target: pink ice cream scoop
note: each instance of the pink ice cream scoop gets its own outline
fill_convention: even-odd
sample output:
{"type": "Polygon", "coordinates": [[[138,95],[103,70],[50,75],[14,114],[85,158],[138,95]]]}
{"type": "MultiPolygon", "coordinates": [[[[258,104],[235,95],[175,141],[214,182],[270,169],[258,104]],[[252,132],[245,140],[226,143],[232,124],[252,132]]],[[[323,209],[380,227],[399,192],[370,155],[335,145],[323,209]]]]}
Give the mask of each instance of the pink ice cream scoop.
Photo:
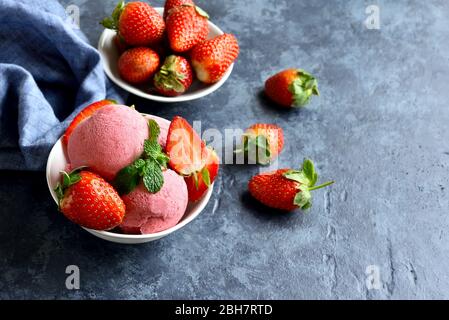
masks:
{"type": "Polygon", "coordinates": [[[170,228],[176,225],[182,218],[186,210],[188,202],[188,193],[186,184],[183,177],[180,176],[172,170],[168,169],[163,172],[164,183],[161,189],[158,193],[152,194],[147,191],[145,187],[141,184],[129,194],[122,197],[126,207],[126,211],[124,220],[120,227],[125,233],[132,234],[146,234],[159,232],[170,228]]]}
{"type": "Polygon", "coordinates": [[[99,174],[108,181],[112,180],[121,169],[129,165],[143,153],[143,145],[145,140],[148,139],[149,131],[147,121],[139,112],[127,106],[117,105],[110,105],[100,109],[91,116],[76,127],[72,134],[68,143],[67,150],[72,169],[82,166],[86,166],[99,174]]]}

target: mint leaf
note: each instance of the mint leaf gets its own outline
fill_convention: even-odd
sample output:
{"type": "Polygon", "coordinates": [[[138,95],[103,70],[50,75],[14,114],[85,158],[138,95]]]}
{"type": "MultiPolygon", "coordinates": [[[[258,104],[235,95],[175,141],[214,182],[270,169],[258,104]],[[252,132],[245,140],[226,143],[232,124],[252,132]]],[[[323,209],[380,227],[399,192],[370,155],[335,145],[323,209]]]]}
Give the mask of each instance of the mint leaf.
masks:
{"type": "Polygon", "coordinates": [[[146,161],[146,165],[144,170],[143,181],[144,185],[149,192],[152,193],[157,193],[162,188],[164,181],[164,180],[161,167],[155,162],[150,159],[146,161]]]}
{"type": "Polygon", "coordinates": [[[148,139],[149,140],[145,140],[144,145],[144,150],[145,154],[148,158],[155,159],[162,153],[162,149],[161,146],[156,142],[158,141],[152,141],[148,139]]]}
{"type": "Polygon", "coordinates": [[[157,142],[158,138],[160,134],[160,128],[158,124],[155,120],[151,119],[148,121],[149,131],[149,140],[152,142],[157,142]]]}
{"type": "Polygon", "coordinates": [[[137,159],[132,165],[126,167],[119,171],[112,184],[120,195],[128,194],[136,188],[139,183],[141,174],[145,165],[145,161],[141,159],[137,159]]]}

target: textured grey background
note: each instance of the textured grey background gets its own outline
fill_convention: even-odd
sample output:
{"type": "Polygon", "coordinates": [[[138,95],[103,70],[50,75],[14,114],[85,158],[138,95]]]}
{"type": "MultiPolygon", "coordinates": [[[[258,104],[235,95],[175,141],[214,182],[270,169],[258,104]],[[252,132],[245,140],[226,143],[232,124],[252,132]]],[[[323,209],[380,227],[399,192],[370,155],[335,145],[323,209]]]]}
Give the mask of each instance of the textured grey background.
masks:
{"type": "MultiPolygon", "coordinates": [[[[305,155],[315,160],[323,179],[335,179],[337,184],[326,190],[316,191],[314,207],[309,213],[280,214],[258,205],[246,193],[247,180],[259,170],[254,166],[224,166],[216,185],[216,191],[203,214],[182,230],[157,242],[138,246],[117,245],[97,239],[67,221],[58,213],[48,193],[43,173],[27,173],[3,172],[0,177],[0,298],[288,298],[376,299],[381,298],[449,298],[448,194],[449,138],[447,127],[449,120],[449,26],[447,1],[290,1],[272,0],[263,1],[217,0],[198,2],[224,31],[235,33],[240,41],[241,54],[231,77],[219,91],[198,101],[173,105],[159,104],[131,97],[131,101],[141,111],[169,118],[179,114],[191,121],[201,120],[204,128],[244,128],[257,121],[278,123],[285,129],[286,146],[280,160],[282,165],[297,167],[305,155]],[[269,75],[286,67],[302,67],[318,76],[322,96],[315,99],[307,109],[287,111],[276,110],[260,93],[264,81],[269,75]],[[81,289],[73,292],[65,289],[65,266],[75,264],[81,268],[81,289]],[[364,26],[366,5],[379,4],[381,17],[381,30],[367,30],[364,26]],[[382,285],[380,290],[367,290],[365,284],[367,265],[379,265],[382,285]]],[[[94,46],[102,30],[96,21],[111,11],[115,1],[78,1],[69,1],[81,7],[81,27],[94,46]]]]}

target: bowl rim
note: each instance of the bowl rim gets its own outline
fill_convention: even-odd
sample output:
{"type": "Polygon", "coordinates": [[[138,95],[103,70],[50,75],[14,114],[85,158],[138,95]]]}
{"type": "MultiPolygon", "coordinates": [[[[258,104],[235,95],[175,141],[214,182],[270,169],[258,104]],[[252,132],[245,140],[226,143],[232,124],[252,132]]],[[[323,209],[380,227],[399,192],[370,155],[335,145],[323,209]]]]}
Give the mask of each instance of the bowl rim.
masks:
{"type": "MultiPolygon", "coordinates": [[[[118,239],[139,240],[144,240],[156,238],[161,238],[174,232],[180,229],[195,219],[204,209],[209,202],[211,196],[214,188],[214,183],[212,183],[207,192],[199,201],[194,203],[199,204],[199,205],[190,216],[181,220],[174,226],[168,229],[159,232],[139,235],[126,234],[116,233],[108,231],[102,231],[81,227],[83,229],[95,235],[96,234],[106,237],[118,239]]],[[[46,178],[48,187],[51,195],[56,204],[58,205],[58,201],[51,184],[51,179],[50,172],[53,162],[53,155],[60,144],[63,149],[62,142],[62,137],[56,141],[51,150],[48,157],[46,167],[46,178]]],[[[169,122],[169,120],[157,116],[144,113],[140,113],[145,117],[157,118],[157,119],[169,122]]],[[[192,204],[189,201],[187,208],[192,204]]]]}
{"type": "MultiPolygon", "coordinates": [[[[106,51],[104,48],[105,41],[115,35],[115,31],[108,29],[104,29],[99,39],[97,48],[100,54],[104,71],[110,80],[126,91],[135,95],[149,100],[167,103],[185,102],[195,100],[207,96],[221,87],[227,80],[232,72],[235,64],[233,62],[222,78],[217,82],[199,91],[181,95],[176,97],[166,97],[147,93],[136,87],[115,76],[109,66],[106,51]]],[[[208,21],[209,30],[211,30],[219,35],[223,35],[224,33],[221,29],[209,20],[208,21]]],[[[164,7],[155,7],[157,12],[162,15],[164,11],[164,7]]]]}

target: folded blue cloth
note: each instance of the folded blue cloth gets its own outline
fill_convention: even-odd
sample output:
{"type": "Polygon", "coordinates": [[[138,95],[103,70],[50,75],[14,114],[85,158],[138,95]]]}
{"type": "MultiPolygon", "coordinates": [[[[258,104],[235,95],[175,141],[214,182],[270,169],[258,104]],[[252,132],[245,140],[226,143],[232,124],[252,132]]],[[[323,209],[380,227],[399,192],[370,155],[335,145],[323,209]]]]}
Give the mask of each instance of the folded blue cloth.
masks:
{"type": "Polygon", "coordinates": [[[123,92],[116,90],[105,77],[98,52],[87,43],[87,39],[80,31],[73,28],[68,21],[64,8],[55,0],[38,1],[34,0],[0,0],[0,169],[25,170],[43,170],[49,153],[52,146],[62,134],[69,123],[82,108],[93,102],[107,97],[119,101],[123,100],[123,92]]]}

